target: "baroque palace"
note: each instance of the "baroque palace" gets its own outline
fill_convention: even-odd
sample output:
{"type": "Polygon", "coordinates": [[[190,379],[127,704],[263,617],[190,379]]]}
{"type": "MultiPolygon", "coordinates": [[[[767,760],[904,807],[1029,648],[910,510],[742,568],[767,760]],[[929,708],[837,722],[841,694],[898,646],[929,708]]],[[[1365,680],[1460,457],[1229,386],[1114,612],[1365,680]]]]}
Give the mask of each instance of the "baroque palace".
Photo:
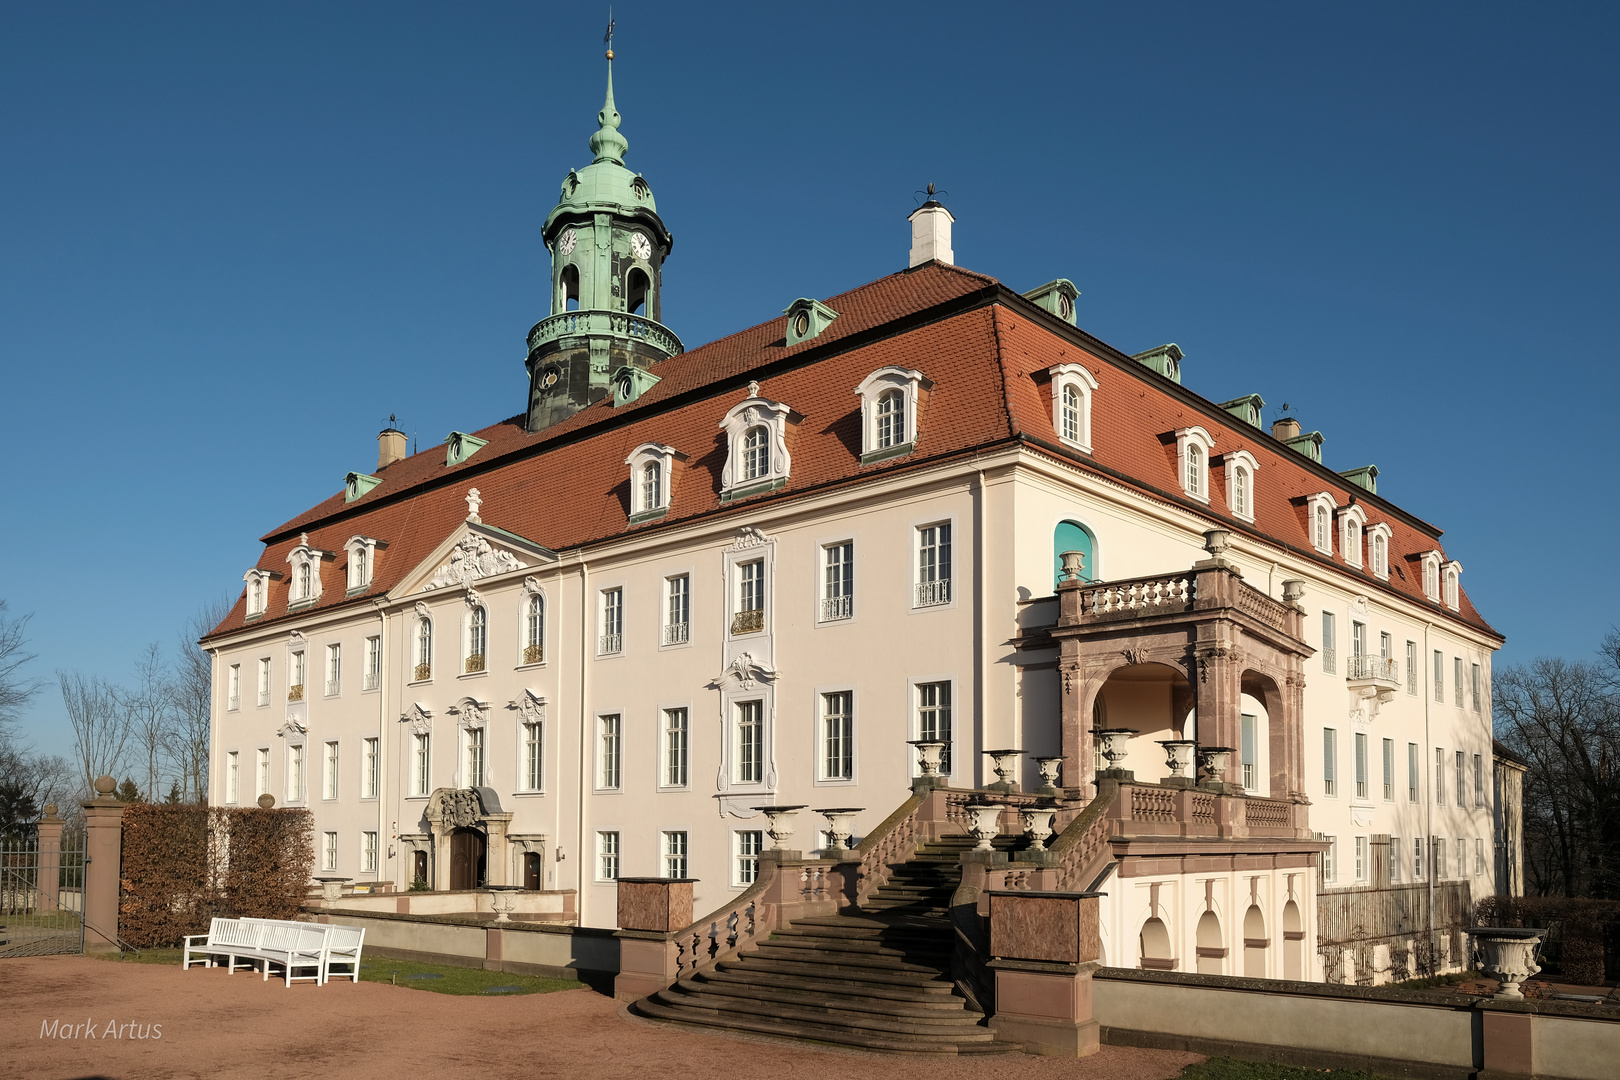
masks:
{"type": "Polygon", "coordinates": [[[1285,417],[1266,427],[1259,393],[1211,402],[1181,385],[1185,357],[1174,343],[1127,355],[1080,329],[1071,281],[1021,291],[953,264],[951,213],[932,197],[912,214],[908,266],[836,296],[785,298],[785,314],[691,351],[665,325],[660,293],[673,243],[647,179],[629,170],[610,77],[589,164],[568,173],[542,231],[551,256],[550,298],[527,340],[527,399],[520,414],[408,456],[402,432],[383,430],[375,469],[349,471],[339,491],[269,532],[233,611],[204,641],[214,657],[212,801],[243,806],[265,797],[313,812],[319,871],[377,890],[432,889],[442,912],[473,911],[482,886],[517,886],[528,917],[613,928],[620,877],[692,878],[696,913],[720,910],[759,879],[779,807],[801,807],[799,845],[826,855],[871,836],[918,789],[948,791],[953,822],[997,794],[1007,807],[1056,806],[1056,825],[1101,829],[1046,887],[1099,889],[1103,959],[1110,965],[1332,981],[1382,981],[1460,961],[1469,898],[1491,894],[1513,863],[1493,838],[1498,799],[1490,716],[1490,658],[1503,641],[1470,602],[1437,528],[1378,495],[1376,466],[1335,471],[1323,464],[1323,436],[1285,417]]]}

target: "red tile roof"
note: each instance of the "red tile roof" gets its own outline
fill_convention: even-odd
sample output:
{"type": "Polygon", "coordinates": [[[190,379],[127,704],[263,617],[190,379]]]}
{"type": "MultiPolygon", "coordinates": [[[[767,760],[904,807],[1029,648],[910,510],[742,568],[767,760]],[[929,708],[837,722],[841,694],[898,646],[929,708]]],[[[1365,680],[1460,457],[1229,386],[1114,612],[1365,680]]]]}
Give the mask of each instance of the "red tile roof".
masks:
{"type": "MultiPolygon", "coordinates": [[[[668,516],[643,530],[773,500],[1022,438],[1028,443],[1208,515],[1219,524],[1262,535],[1315,558],[1294,500],[1325,489],[1342,505],[1354,494],[1367,504],[1369,523],[1386,520],[1394,531],[1390,566],[1403,567],[1405,554],[1437,548],[1437,532],[1404,514],[1385,514],[1359,487],[1325,477],[1292,451],[1108,347],[1066,326],[983,275],[932,262],[824,300],[840,316],[813,340],[787,348],[780,317],[662,362],[654,369],[661,381],[631,404],[615,409],[608,398],[539,433],[527,433],[521,415],[473,433],[489,442],[465,463],[447,469],[442,447],[433,447],[382,469],[380,485],[352,504],[340,492],[265,535],[259,567],[285,571],[287,554],[307,530],[312,546],[341,554],[323,565],[320,610],[386,593],[421,563],[466,516],[466,489],[480,488],[483,520],[560,552],[629,532],[627,454],[647,440],[672,445],[690,458],[673,478],[668,516]],[[761,396],[787,403],[804,417],[790,438],[791,477],[781,491],[721,507],[718,498],[724,449],[719,419],[745,396],[749,378],[759,380],[761,396]],[[933,381],[914,454],[861,467],[859,399],[853,390],[869,372],[890,364],[920,369],[933,381]],[[1223,482],[1217,481],[1207,510],[1179,494],[1173,439],[1167,451],[1161,435],[1194,423],[1211,432],[1218,454],[1244,447],[1260,462],[1255,528],[1228,519],[1223,482]],[[1084,364],[1100,382],[1093,418],[1094,458],[1065,449],[1053,433],[1046,370],[1065,361],[1084,364]],[[356,534],[385,540],[371,587],[363,597],[346,597],[342,544],[356,534]]],[[[286,618],[287,581],[272,582],[265,624],[286,618]]],[[[1420,582],[1392,573],[1390,588],[1422,601],[1420,582]]],[[[210,637],[245,626],[241,599],[210,637]]],[[[1461,620],[1494,634],[1464,598],[1461,620]]]]}

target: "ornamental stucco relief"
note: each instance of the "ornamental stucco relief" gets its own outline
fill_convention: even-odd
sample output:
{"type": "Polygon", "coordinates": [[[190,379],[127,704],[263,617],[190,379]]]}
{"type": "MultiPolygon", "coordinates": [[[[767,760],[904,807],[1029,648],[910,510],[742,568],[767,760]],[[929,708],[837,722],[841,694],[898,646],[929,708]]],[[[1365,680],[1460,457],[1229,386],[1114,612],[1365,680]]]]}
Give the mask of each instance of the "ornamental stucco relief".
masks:
{"type": "Polygon", "coordinates": [[[482,578],[526,568],[526,564],[507,551],[494,548],[484,537],[469,533],[454,548],[448,562],[439,568],[425,586],[423,591],[464,585],[482,578]]]}

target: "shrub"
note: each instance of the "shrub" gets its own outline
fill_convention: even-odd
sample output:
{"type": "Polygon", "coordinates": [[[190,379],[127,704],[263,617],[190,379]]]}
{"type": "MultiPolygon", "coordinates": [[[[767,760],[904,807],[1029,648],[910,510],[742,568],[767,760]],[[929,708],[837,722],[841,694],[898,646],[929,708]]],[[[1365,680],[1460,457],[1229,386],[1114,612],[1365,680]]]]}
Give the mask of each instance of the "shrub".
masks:
{"type": "Polygon", "coordinates": [[[1599,986],[1605,982],[1605,939],[1620,926],[1620,901],[1548,896],[1511,897],[1494,896],[1481,899],[1476,907],[1476,920],[1479,925],[1546,927],[1549,932],[1541,950],[1543,965],[1558,972],[1564,980],[1578,985],[1599,986]]]}

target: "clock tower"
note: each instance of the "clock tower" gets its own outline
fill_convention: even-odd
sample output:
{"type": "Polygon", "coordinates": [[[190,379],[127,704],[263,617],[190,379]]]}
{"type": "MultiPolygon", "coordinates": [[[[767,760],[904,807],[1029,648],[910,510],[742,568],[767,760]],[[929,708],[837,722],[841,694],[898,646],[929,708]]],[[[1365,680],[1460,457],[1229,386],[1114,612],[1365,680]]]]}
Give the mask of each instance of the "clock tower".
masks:
{"type": "Polygon", "coordinates": [[[649,183],[623,165],[629,143],[619,131],[621,117],[614,106],[610,49],[606,100],[598,116],[599,129],[591,138],[592,163],[566,174],[558,202],[543,224],[542,238],[551,255],[549,313],[528,334],[527,368],[529,376],[528,430],[536,431],[556,423],[611,393],[617,402],[631,400],[658,379],[648,371],[659,361],[684,350],[678,337],[660,323],[662,266],[672,247],[672,235],[659,217],[649,183]]]}

